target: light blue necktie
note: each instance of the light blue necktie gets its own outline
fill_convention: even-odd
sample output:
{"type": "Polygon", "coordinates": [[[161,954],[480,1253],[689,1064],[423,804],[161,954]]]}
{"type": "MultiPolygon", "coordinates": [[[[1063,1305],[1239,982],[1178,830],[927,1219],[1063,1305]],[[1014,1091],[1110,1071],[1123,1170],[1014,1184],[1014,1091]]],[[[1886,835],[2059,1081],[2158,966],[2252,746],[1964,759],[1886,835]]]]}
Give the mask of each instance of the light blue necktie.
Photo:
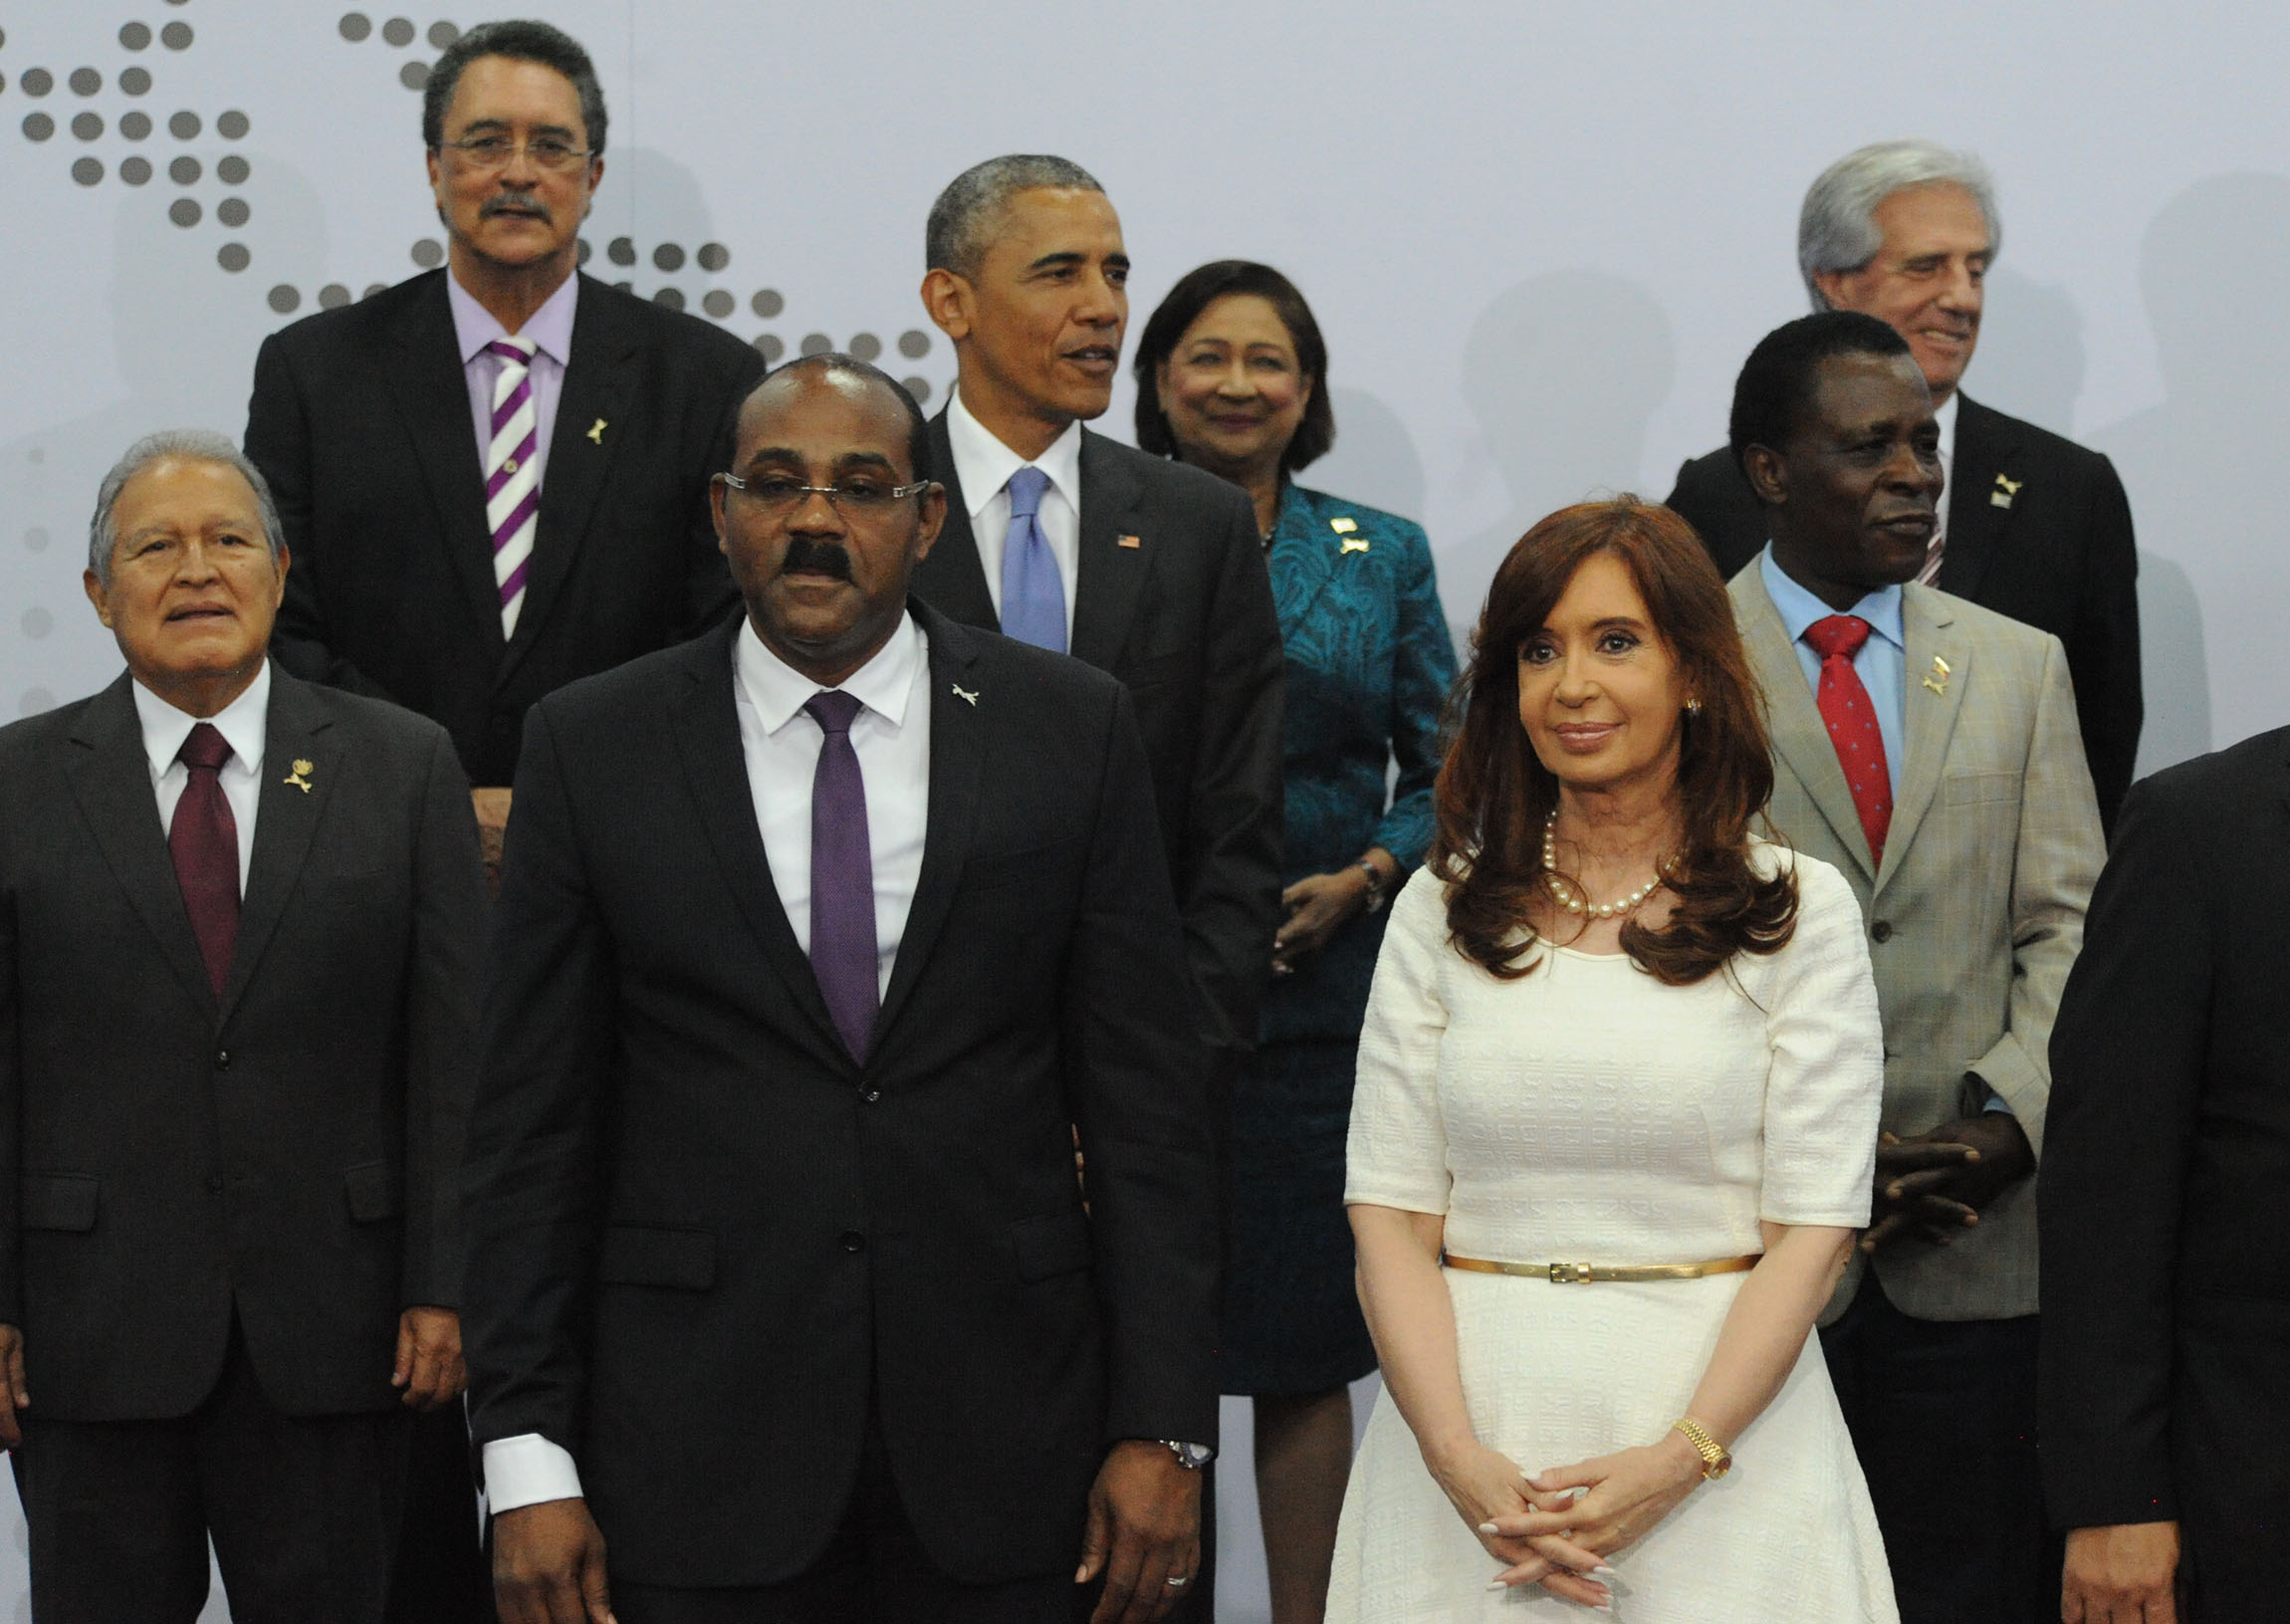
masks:
{"type": "Polygon", "coordinates": [[[1029,464],[1015,472],[1006,485],[1011,501],[1011,516],[1002,563],[1001,629],[1005,635],[1056,652],[1067,651],[1064,591],[1057,564],[1038,521],[1038,508],[1050,480],[1043,470],[1029,464]]]}

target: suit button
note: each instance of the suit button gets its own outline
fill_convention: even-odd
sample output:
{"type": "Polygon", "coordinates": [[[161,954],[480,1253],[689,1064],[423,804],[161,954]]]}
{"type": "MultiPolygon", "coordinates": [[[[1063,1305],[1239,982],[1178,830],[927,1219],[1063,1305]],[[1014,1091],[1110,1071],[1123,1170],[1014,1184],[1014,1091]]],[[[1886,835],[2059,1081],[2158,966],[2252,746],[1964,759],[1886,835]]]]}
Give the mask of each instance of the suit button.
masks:
{"type": "Polygon", "coordinates": [[[864,1251],[866,1244],[865,1237],[854,1231],[846,1231],[839,1238],[843,1250],[854,1255],[864,1251]]]}
{"type": "Polygon", "coordinates": [[[863,1094],[863,1100],[868,1103],[878,1102],[881,1096],[879,1090],[870,1088],[863,1094]]]}
{"type": "Polygon", "coordinates": [[[1891,925],[1888,921],[1878,920],[1872,927],[1872,935],[1875,941],[1881,944],[1889,941],[1894,933],[1891,925]]]}
{"type": "Polygon", "coordinates": [[[218,1050],[213,1061],[216,1069],[227,1070],[231,1062],[230,1052],[226,1050],[218,1050]]]}

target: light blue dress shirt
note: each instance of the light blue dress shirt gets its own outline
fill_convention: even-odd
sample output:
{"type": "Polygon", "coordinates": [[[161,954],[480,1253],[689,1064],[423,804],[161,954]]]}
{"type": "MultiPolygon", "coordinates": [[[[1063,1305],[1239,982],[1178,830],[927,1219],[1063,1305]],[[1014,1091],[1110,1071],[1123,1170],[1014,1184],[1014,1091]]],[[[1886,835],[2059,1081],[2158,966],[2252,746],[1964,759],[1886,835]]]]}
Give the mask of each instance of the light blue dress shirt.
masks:
{"type": "MultiPolygon", "coordinates": [[[[1906,657],[1901,585],[1895,584],[1867,594],[1846,612],[1869,622],[1873,632],[1851,661],[1876,711],[1891,781],[1897,793],[1901,778],[1905,731],[1905,689],[1906,657]]],[[[1802,637],[1807,627],[1838,612],[1793,580],[1777,565],[1770,544],[1759,556],[1760,576],[1794,648],[1809,686],[1818,694],[1821,657],[1802,637]]]]}

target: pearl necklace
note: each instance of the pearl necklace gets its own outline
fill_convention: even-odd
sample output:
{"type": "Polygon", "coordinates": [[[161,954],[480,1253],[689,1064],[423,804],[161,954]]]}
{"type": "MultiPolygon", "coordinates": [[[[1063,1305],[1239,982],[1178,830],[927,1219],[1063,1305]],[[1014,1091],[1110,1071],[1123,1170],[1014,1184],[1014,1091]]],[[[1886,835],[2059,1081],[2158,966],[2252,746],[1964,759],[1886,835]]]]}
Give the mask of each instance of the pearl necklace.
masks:
{"type": "Polygon", "coordinates": [[[1541,854],[1545,884],[1555,900],[1570,913],[1601,919],[1629,915],[1645,902],[1670,876],[1675,866],[1675,857],[1664,857],[1654,878],[1620,900],[1608,903],[1595,903],[1575,893],[1557,872],[1555,848],[1555,822],[1558,812],[1554,808],[1546,817],[1541,854]]]}

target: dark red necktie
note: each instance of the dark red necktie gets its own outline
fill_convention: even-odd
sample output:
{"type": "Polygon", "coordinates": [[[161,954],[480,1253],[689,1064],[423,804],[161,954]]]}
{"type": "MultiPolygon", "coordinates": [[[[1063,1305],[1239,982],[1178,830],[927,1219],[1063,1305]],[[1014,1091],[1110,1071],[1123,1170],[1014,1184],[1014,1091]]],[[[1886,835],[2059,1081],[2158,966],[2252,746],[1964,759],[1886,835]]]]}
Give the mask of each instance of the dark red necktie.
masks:
{"type": "Polygon", "coordinates": [[[1872,633],[1868,621],[1842,614],[1823,617],[1806,628],[1802,639],[1822,657],[1816,701],[1847,781],[1875,862],[1881,865],[1893,805],[1893,789],[1879,721],[1868,693],[1851,660],[1872,633]]]}
{"type": "Polygon", "coordinates": [[[219,780],[219,770],[233,753],[229,744],[211,723],[196,724],[177,755],[188,770],[188,781],[175,810],[168,835],[168,844],[183,900],[218,1003],[222,997],[230,966],[240,911],[238,836],[234,816],[219,780]]]}

